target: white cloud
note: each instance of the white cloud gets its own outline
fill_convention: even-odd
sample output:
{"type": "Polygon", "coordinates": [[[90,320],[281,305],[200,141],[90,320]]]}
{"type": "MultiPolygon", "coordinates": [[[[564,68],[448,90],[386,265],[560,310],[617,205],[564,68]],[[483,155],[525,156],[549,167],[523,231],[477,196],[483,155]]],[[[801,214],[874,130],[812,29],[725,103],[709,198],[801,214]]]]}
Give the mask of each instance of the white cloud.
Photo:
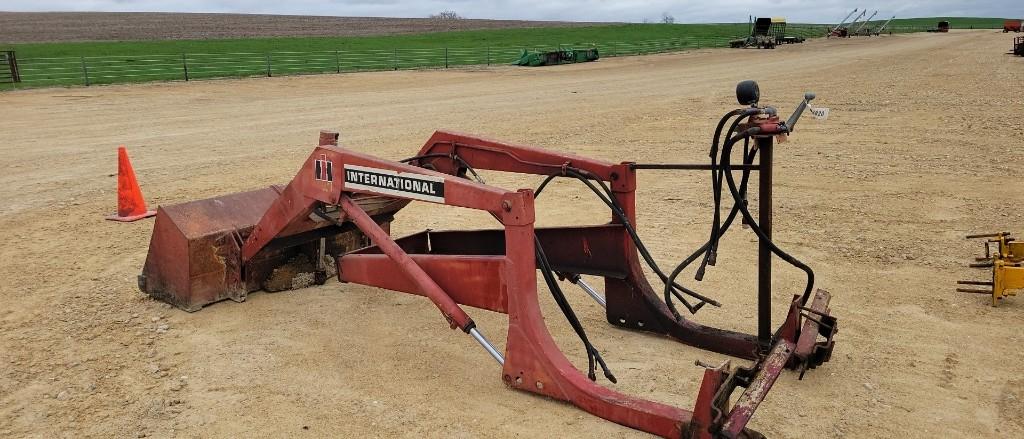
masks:
{"type": "Polygon", "coordinates": [[[832,23],[839,20],[854,8],[880,9],[879,17],[973,16],[978,17],[1024,17],[1024,0],[971,1],[967,0],[918,0],[869,4],[847,0],[698,0],[677,1],[659,0],[433,0],[419,1],[397,0],[238,0],[182,0],[176,1],[132,0],[0,0],[0,11],[135,11],[158,12],[212,12],[349,16],[422,17],[444,10],[453,10],[464,16],[471,18],[589,21],[627,21],[638,22],[646,18],[656,21],[664,11],[672,14],[678,22],[743,22],[748,15],[785,16],[792,22],[832,23]]]}

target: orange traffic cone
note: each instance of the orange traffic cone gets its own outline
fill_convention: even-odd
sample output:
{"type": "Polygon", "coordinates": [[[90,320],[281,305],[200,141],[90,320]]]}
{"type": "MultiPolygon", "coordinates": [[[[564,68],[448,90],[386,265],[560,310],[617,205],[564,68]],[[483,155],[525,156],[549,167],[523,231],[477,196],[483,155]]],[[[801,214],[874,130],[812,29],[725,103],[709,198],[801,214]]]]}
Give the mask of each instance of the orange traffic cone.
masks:
{"type": "Polygon", "coordinates": [[[139,186],[133,169],[128,157],[125,146],[121,145],[118,149],[118,203],[117,214],[109,216],[105,219],[117,221],[128,222],[154,216],[157,212],[148,210],[139,186]]]}

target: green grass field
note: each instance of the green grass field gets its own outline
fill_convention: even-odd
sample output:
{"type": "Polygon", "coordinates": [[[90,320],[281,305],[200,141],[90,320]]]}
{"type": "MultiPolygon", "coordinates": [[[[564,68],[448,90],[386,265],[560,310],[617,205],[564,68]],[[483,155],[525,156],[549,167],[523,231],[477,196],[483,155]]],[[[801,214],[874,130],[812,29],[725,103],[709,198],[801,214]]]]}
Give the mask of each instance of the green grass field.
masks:
{"type": "MultiPolygon", "coordinates": [[[[49,43],[0,45],[0,50],[16,50],[23,81],[18,87],[59,86],[266,75],[271,76],[297,74],[442,67],[482,64],[509,64],[524,49],[552,49],[560,46],[597,47],[603,56],[642,54],[706,47],[725,47],[729,40],[748,34],[747,23],[727,24],[629,24],[579,27],[484,30],[384,36],[226,39],[49,43]]],[[[894,19],[889,28],[895,32],[921,31],[944,19],[950,21],[953,28],[1001,28],[1003,18],[944,18],[894,19]]],[[[810,38],[824,36],[827,25],[790,23],[786,34],[810,38]]],[[[11,84],[0,84],[0,89],[10,89],[11,84]]]]}
{"type": "Polygon", "coordinates": [[[568,28],[536,28],[466,31],[367,37],[319,37],[97,42],[20,44],[12,45],[17,54],[23,82],[17,87],[81,85],[169,80],[227,77],[258,76],[422,68],[440,68],[462,65],[510,64],[525,49],[553,49],[560,46],[598,47],[603,56],[652,53],[700,47],[719,47],[727,44],[728,40],[748,33],[746,24],[698,24],[692,25],[630,24],[568,28]]]}
{"type": "Polygon", "coordinates": [[[587,43],[598,42],[655,40],[682,37],[730,37],[747,33],[747,24],[696,24],[690,25],[629,24],[618,25],[566,28],[535,28],[465,31],[402,35],[357,37],[260,38],[242,39],[100,42],[17,44],[12,46],[21,58],[42,57],[177,54],[184,53],[275,52],[302,52],[332,50],[388,50],[396,48],[452,48],[493,46],[497,47],[587,43]]]}
{"type": "MultiPolygon", "coordinates": [[[[401,48],[479,47],[488,45],[497,47],[606,42],[623,42],[653,40],[687,37],[734,37],[746,34],[749,28],[746,23],[729,24],[632,24],[585,27],[509,29],[449,32],[403,35],[361,37],[273,38],[150,41],[51,43],[0,45],[16,50],[20,58],[50,57],[143,55],[192,53],[265,52],[298,52],[332,50],[375,50],[401,48]]],[[[891,27],[934,27],[939,20],[949,20],[953,29],[976,28],[1001,28],[1003,18],[930,17],[892,20],[891,27]]],[[[791,24],[796,32],[809,25],[791,24]]],[[[819,28],[826,25],[810,25],[819,28]]]]}

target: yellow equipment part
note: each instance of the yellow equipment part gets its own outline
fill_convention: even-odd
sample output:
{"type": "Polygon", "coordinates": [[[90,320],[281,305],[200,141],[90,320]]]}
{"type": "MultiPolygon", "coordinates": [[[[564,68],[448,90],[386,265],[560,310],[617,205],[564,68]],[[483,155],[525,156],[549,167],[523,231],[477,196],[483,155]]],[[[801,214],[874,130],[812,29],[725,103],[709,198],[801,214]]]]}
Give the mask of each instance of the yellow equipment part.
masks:
{"type": "Polygon", "coordinates": [[[993,266],[993,281],[992,300],[993,306],[997,305],[998,301],[1008,296],[1016,296],[1016,290],[1024,289],[1024,267],[1019,263],[1008,263],[998,259],[993,266]]]}
{"type": "Polygon", "coordinates": [[[1015,296],[1018,290],[1024,289],[1024,242],[1018,242],[1008,231],[988,234],[968,235],[968,239],[985,238],[985,256],[976,258],[976,262],[968,265],[973,268],[992,268],[991,281],[958,281],[958,285],[990,286],[992,290],[963,288],[957,288],[957,291],[970,293],[987,294],[992,295],[992,305],[996,307],[1001,299],[1010,296],[1015,296]],[[994,253],[990,244],[995,244],[994,253]]]}

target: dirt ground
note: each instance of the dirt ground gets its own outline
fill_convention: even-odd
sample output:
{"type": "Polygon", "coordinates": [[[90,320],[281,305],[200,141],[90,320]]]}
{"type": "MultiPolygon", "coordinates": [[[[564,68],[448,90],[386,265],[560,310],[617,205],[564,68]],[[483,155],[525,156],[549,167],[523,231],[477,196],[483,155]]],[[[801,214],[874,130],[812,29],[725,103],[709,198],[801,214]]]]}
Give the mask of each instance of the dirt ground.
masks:
{"type": "MultiPolygon", "coordinates": [[[[992,309],[984,296],[953,293],[955,280],[985,276],[963,266],[982,246],[962,239],[967,232],[1024,231],[1022,182],[1024,59],[1004,55],[1012,38],[989,30],[819,41],[767,51],[729,49],[614,59],[561,67],[395,72],[22,91],[0,94],[0,164],[0,227],[6,238],[0,248],[0,437],[644,437],[642,433],[593,417],[575,407],[505,388],[495,363],[467,335],[448,329],[427,299],[334,281],[323,286],[276,294],[253,293],[245,303],[222,302],[191,315],[150,300],[136,289],[153,220],[124,224],[102,220],[115,209],[115,147],[126,143],[150,205],[170,204],[288,181],[315,144],[318,129],[337,128],[346,147],[392,159],[410,156],[439,127],[619,161],[704,162],[713,125],[734,106],[733,87],[740,79],[758,79],[763,99],[788,114],[805,91],[814,91],[833,114],[828,121],[802,120],[793,138],[776,151],[776,235],[781,245],[816,268],[819,287],[830,290],[841,327],[833,360],[800,380],[791,372],[781,377],[750,425],[770,437],[1024,437],[1024,295],[992,309]]],[[[604,322],[603,311],[579,291],[565,287],[593,341],[620,379],[614,389],[682,407],[692,407],[701,372],[693,360],[721,361],[724,357],[654,336],[618,330],[604,322]]],[[[641,173],[638,228],[663,266],[670,266],[706,238],[710,216],[710,191],[705,173],[641,173]]],[[[755,244],[749,230],[727,234],[720,260],[697,289],[725,302],[722,309],[703,309],[695,318],[703,322],[753,332],[755,244]]],[[[576,183],[558,182],[538,200],[538,225],[604,222],[608,212],[576,183]]],[[[494,227],[493,220],[470,211],[420,203],[400,212],[393,227],[398,235],[426,228],[494,227]]],[[[584,351],[545,290],[540,290],[550,330],[577,367],[585,367],[584,351]]],[[[778,262],[775,288],[780,299],[802,289],[802,274],[778,262]]],[[[484,333],[503,345],[505,316],[469,308],[484,333]]],[[[539,179],[491,173],[488,182],[510,188],[535,187],[539,179]]]]}
{"type": "Polygon", "coordinates": [[[0,12],[0,43],[32,43],[58,41],[101,41],[273,37],[320,36],[352,36],[420,33],[459,30],[544,27],[560,27],[592,25],[595,23],[575,22],[468,19],[442,20],[423,18],[347,17],[284,15],[191,13],[115,12],[0,12]]]}

